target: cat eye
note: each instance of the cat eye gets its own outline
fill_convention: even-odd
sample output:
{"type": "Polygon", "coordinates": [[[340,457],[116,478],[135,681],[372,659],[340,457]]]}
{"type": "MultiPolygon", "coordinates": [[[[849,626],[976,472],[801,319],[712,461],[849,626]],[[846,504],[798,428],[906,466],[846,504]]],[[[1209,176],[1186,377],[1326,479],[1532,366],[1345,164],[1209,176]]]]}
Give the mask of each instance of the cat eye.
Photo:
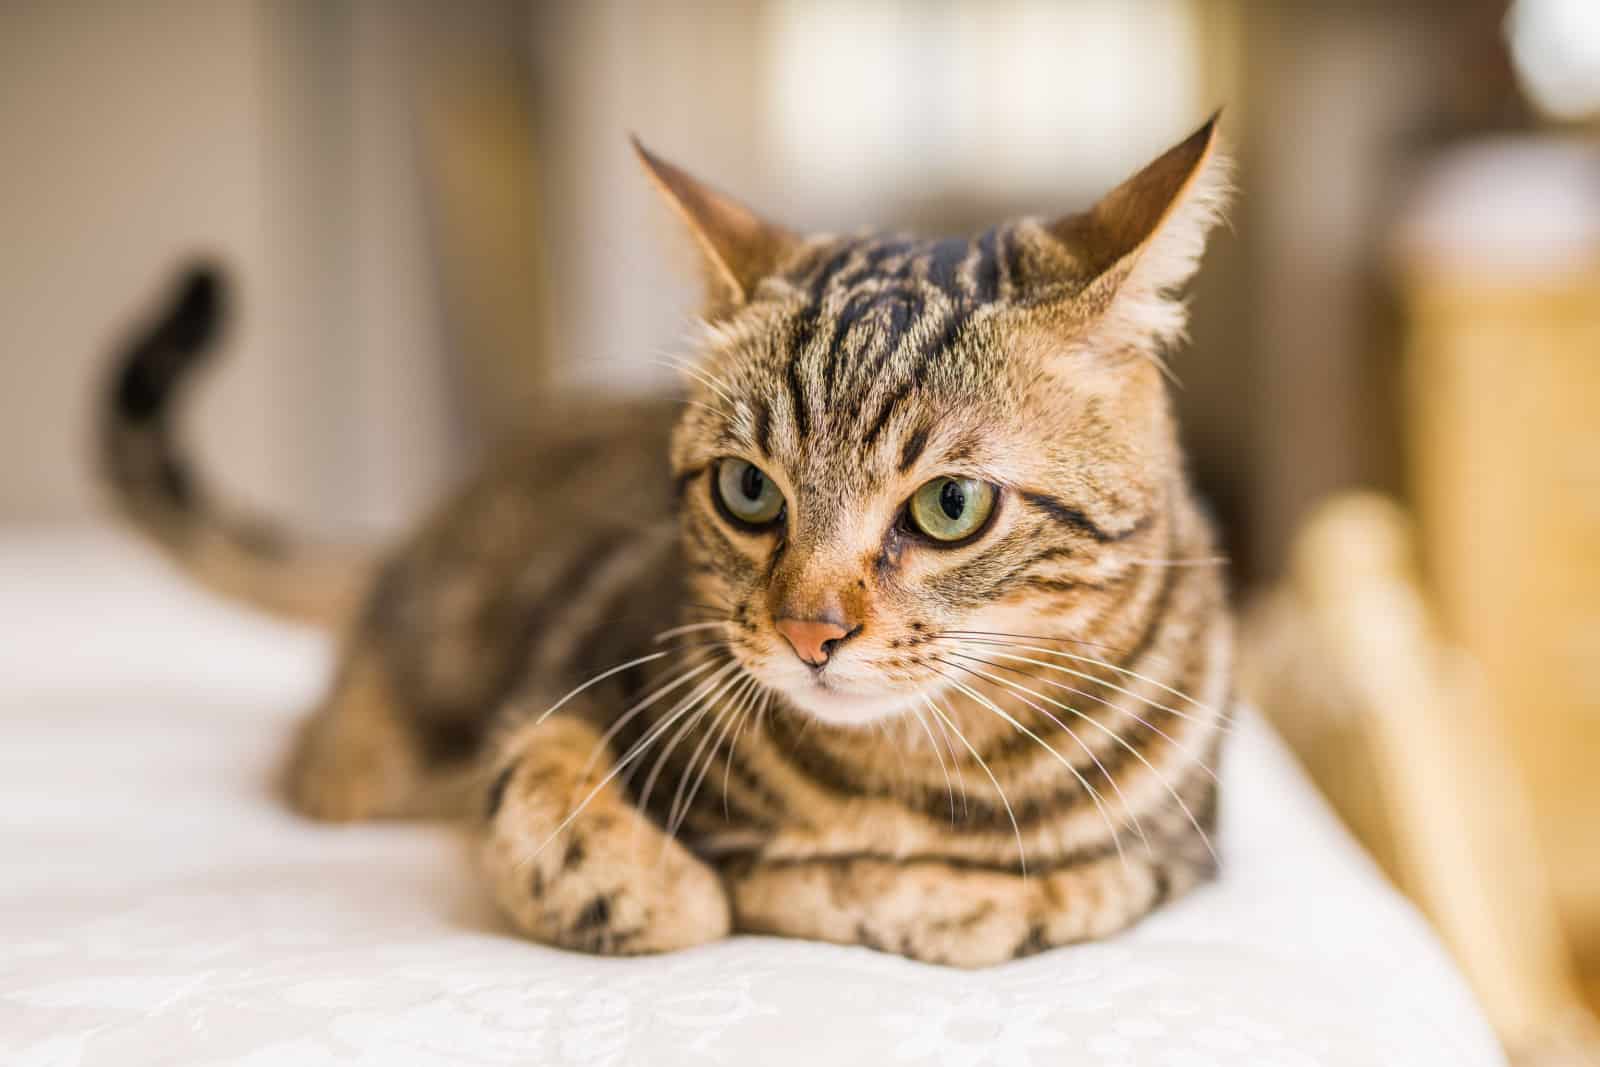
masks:
{"type": "Polygon", "coordinates": [[[993,511],[996,494],[994,485],[976,479],[945,476],[933,479],[922,486],[914,493],[907,507],[907,516],[915,530],[938,542],[953,543],[973,536],[983,528],[993,511]]]}
{"type": "Polygon", "coordinates": [[[781,493],[769,477],[755,465],[741,459],[725,458],[716,465],[715,496],[725,514],[737,522],[749,526],[766,526],[781,518],[785,502],[781,493]]]}

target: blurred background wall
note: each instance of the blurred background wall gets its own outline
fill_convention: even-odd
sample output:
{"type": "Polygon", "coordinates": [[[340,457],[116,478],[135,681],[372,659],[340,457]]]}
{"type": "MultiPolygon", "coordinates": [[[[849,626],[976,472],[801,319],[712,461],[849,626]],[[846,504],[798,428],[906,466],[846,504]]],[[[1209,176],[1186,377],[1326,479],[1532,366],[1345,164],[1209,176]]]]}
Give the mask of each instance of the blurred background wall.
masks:
{"type": "Polygon", "coordinates": [[[191,256],[221,260],[236,284],[238,319],[188,427],[213,477],[233,495],[322,533],[398,531],[495,439],[516,432],[533,398],[554,389],[646,389],[664,385],[695,300],[687,249],[635,166],[627,133],[794,227],[971,231],[1007,215],[1078,209],[1224,105],[1242,195],[1193,292],[1193,342],[1173,360],[1196,474],[1221,521],[1241,597],[1281,573],[1300,523],[1331,490],[1376,485],[1418,505],[1424,560],[1445,632],[1485,663],[1501,722],[1519,739],[1568,926],[1600,962],[1600,805],[1587,770],[1600,761],[1600,691],[1580,664],[1600,632],[1586,575],[1600,540],[1593,439],[1581,430],[1600,343],[1593,340],[1600,185],[1593,148],[1600,103],[1600,4],[1592,0],[941,0],[708,2],[421,0],[8,0],[0,19],[0,523],[84,522],[101,514],[87,464],[93,400],[111,350],[191,256]],[[1561,373],[1510,376],[1529,405],[1497,408],[1510,385],[1479,373],[1453,347],[1490,335],[1476,317],[1488,308],[1507,360],[1542,352],[1561,373]],[[1549,428],[1551,445],[1485,481],[1463,456],[1510,454],[1483,442],[1533,425],[1549,428]],[[1543,515],[1573,507],[1559,537],[1530,552],[1512,527],[1477,524],[1484,510],[1543,515]],[[1563,246],[1555,274],[1500,276],[1530,242],[1563,246]],[[1573,458],[1573,478],[1529,491],[1520,469],[1550,454],[1573,458]],[[1462,372],[1477,407],[1431,405],[1462,372]],[[1446,269],[1471,260],[1489,265],[1464,289],[1446,269]],[[1534,578],[1489,562],[1521,550],[1534,578]],[[1531,160],[1553,142],[1564,177],[1531,160]],[[1499,600],[1477,588],[1486,569],[1501,575],[1499,600]],[[1528,619],[1509,642],[1505,618],[1528,619]]]}
{"type": "MultiPolygon", "coordinates": [[[[431,263],[415,124],[418,92],[433,56],[427,8],[375,3],[340,5],[294,0],[168,3],[15,3],[0,6],[0,142],[8,173],[0,206],[0,321],[5,322],[0,378],[0,446],[17,460],[0,465],[0,514],[9,518],[80,518],[96,510],[87,464],[91,399],[111,347],[156,297],[176,266],[195,255],[216,257],[231,270],[240,298],[227,363],[194,411],[194,435],[223,480],[254,500],[316,527],[393,526],[415,511],[459,462],[445,384],[450,375],[435,268],[431,263]]],[[[474,28],[504,12],[469,6],[451,20],[474,28]]],[[[527,40],[495,34],[514,53],[526,53],[527,40]]]]}
{"type": "Polygon", "coordinates": [[[1383,466],[1363,418],[1352,436],[1340,409],[1370,400],[1355,351],[1364,342],[1367,273],[1392,142],[1438,111],[1437,38],[1473,21],[1398,4],[1270,5],[1219,0],[676,4],[607,0],[578,4],[166,0],[159,3],[10,3],[0,10],[7,185],[1,318],[8,324],[0,429],[30,460],[0,466],[0,516],[81,517],[95,510],[83,459],[91,381],[107,350],[182,258],[203,251],[227,262],[239,287],[241,312],[228,363],[195,410],[195,434],[227,483],[306,524],[391,530],[437,493],[485,433],[515,422],[516,401],[550,377],[611,386],[659,381],[655,359],[676,346],[693,300],[676,240],[628,154],[626,130],[795,225],[849,230],[866,224],[960,231],[1015,213],[1079,207],[1224,103],[1251,190],[1197,297],[1196,348],[1178,362],[1200,465],[1250,567],[1279,551],[1298,508],[1325,488],[1383,466]],[[1302,447],[1265,453],[1253,445],[1292,424],[1302,447]]]}
{"type": "Polygon", "coordinates": [[[1432,138],[1515,121],[1520,103],[1501,42],[1504,2],[1287,4],[1229,0],[1007,0],[1003,3],[809,0],[680,4],[263,0],[51,3],[16,0],[0,9],[0,138],[8,164],[0,306],[8,350],[0,374],[0,436],[29,462],[0,464],[0,517],[81,519],[96,509],[84,462],[91,383],[110,346],[186,255],[214,254],[233,270],[241,309],[227,364],[194,412],[195,435],[226,483],[303,523],[338,530],[393,530],[439,492],[483,438],[515,425],[519,404],[551,380],[643,388],[662,379],[657,359],[677,347],[693,300],[681,244],[635,169],[627,131],[796,226],[967,231],[1009,214],[1078,208],[1223,104],[1246,192],[1195,293],[1194,345],[1177,362],[1188,434],[1243,576],[1272,573],[1304,508],[1337,484],[1394,482],[1398,468],[1391,368],[1384,366],[1381,253],[1398,181],[1432,138]]]}

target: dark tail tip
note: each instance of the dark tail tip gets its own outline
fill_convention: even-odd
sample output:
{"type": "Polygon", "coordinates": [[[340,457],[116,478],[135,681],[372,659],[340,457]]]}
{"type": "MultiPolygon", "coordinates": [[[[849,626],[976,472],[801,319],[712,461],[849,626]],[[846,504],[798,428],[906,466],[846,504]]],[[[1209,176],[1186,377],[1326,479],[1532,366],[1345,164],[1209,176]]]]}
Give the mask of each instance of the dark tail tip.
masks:
{"type": "Polygon", "coordinates": [[[139,422],[155,421],[164,413],[174,388],[187,370],[198,363],[213,346],[226,320],[226,285],[222,271],[213,264],[201,262],[186,268],[173,296],[153,325],[143,329],[124,351],[113,391],[114,410],[124,419],[139,422]]]}
{"type": "Polygon", "coordinates": [[[201,263],[189,267],[184,275],[176,297],[163,324],[174,346],[192,351],[204,348],[213,341],[222,323],[224,308],[224,281],[220,270],[211,264],[201,263]]]}

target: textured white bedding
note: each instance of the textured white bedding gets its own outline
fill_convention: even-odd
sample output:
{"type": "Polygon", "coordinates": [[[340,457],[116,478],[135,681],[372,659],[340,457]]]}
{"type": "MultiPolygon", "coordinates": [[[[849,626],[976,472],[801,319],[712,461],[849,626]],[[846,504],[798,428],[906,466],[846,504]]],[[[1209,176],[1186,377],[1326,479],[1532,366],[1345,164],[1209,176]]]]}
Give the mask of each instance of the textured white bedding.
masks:
{"type": "Polygon", "coordinates": [[[860,950],[747,937],[664,959],[606,960],[559,953],[515,939],[499,924],[471,877],[463,836],[446,828],[397,825],[330,829],[296,820],[270,797],[267,784],[293,717],[314,698],[330,658],[322,639],[248,616],[190,590],[131,542],[104,532],[13,533],[0,541],[0,1065],[99,1065],[734,1064],[1159,1065],[1163,1067],[1361,1065],[1484,1067],[1503,1063],[1475,1003],[1427,930],[1339,828],[1263,725],[1247,720],[1227,757],[1222,835],[1225,878],[1120,937],[973,974],[940,969],[860,950]]]}

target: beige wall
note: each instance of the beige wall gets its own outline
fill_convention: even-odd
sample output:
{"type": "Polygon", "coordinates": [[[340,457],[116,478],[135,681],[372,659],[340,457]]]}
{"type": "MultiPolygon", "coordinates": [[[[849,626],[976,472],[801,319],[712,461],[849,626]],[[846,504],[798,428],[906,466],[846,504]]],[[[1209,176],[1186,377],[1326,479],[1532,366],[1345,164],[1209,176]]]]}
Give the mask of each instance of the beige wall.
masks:
{"type": "MultiPolygon", "coordinates": [[[[181,257],[195,249],[212,249],[255,277],[269,256],[269,221],[263,212],[266,144],[259,21],[255,9],[245,4],[90,5],[8,4],[0,13],[0,136],[7,175],[0,206],[0,317],[4,348],[0,374],[0,515],[53,517],[80,516],[93,506],[84,472],[91,381],[107,346],[152,293],[152,284],[181,257]]],[[[225,464],[239,480],[264,486],[279,481],[287,457],[272,443],[265,402],[280,385],[262,352],[271,332],[258,301],[250,301],[233,366],[208,397],[198,430],[204,441],[227,441],[225,464]]]]}
{"type": "Polygon", "coordinates": [[[197,250],[217,255],[229,265],[241,297],[226,359],[191,411],[192,438],[219,482],[235,495],[314,527],[394,526],[438,490],[457,453],[438,392],[439,315],[426,264],[424,222],[408,123],[412,47],[380,0],[341,6],[303,0],[166,0],[154,3],[8,3],[0,8],[0,148],[5,174],[0,211],[0,520],[83,518],[100,506],[87,471],[93,392],[104,372],[107,350],[162,289],[177,264],[197,250]]]}
{"type": "MultiPolygon", "coordinates": [[[[23,1],[0,5],[0,149],[7,165],[0,214],[0,519],[86,517],[98,504],[87,471],[91,392],[115,338],[155,297],[179,260],[198,247],[226,258],[241,289],[241,314],[228,354],[191,409],[193,439],[220,487],[306,526],[395,528],[424,506],[462,465],[489,410],[480,375],[485,320],[524,326],[534,316],[468,316],[485,280],[450,268],[474,259],[440,233],[489,201],[428,153],[473,144],[429,133],[454,83],[479,81],[512,40],[532,67],[533,139],[544,218],[541,248],[553,314],[528,355],[587,385],[646,384],[670,376],[652,361],[681,347],[696,296],[689,247],[636,168],[626,131],[793,225],[848,229],[865,223],[942,230],[975,228],[1012,213],[1077,208],[1198,121],[1222,91],[1200,75],[1189,37],[1215,20],[1200,0],[1149,6],[1137,18],[1115,0],[924,6],[908,0],[857,7],[780,0],[744,5],[606,0],[528,5],[522,0],[155,0],[23,1]],[[1100,99],[1051,92],[1055,52],[1095,32],[1122,92],[1100,99]],[[1172,60],[1163,78],[1113,62],[1133,41],[1172,60]],[[959,74],[930,81],[917,71],[947,60],[959,74]]],[[[504,233],[491,218],[479,237],[504,233]]]]}

